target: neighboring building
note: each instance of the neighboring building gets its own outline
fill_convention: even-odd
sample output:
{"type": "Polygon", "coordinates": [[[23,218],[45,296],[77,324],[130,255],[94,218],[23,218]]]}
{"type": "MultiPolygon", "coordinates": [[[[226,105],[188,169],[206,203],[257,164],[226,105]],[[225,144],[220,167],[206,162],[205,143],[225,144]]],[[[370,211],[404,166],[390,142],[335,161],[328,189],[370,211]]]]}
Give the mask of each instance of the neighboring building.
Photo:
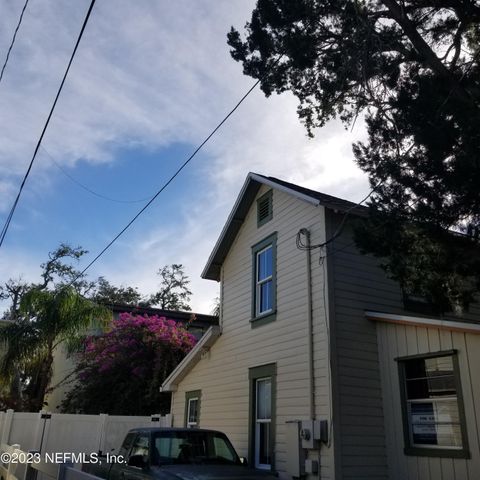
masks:
{"type": "Polygon", "coordinates": [[[297,477],[307,473],[307,479],[375,479],[462,480],[478,478],[480,470],[480,309],[474,304],[463,318],[448,315],[443,318],[418,313],[417,307],[426,307],[407,300],[396,283],[386,278],[376,259],[358,253],[352,239],[351,217],[366,216],[366,208],[270,177],[250,173],[201,276],[221,283],[220,326],[211,328],[163,384],[162,390],[173,392],[172,407],[174,425],[213,428],[224,431],[253,467],[278,472],[281,478],[297,477]]]}
{"type": "MultiPolygon", "coordinates": [[[[148,307],[141,307],[112,304],[105,306],[112,311],[113,318],[118,318],[119,314],[127,312],[132,314],[165,317],[188,326],[188,330],[198,339],[212,326],[218,325],[218,317],[214,316],[184,311],[174,311],[148,307]]],[[[75,368],[76,364],[74,356],[69,356],[63,346],[61,346],[55,350],[52,379],[50,384],[52,387],[61,384],[45,397],[46,409],[55,412],[59,407],[66,394],[72,387],[71,383],[61,383],[67,376],[71,375],[75,368]]]]}

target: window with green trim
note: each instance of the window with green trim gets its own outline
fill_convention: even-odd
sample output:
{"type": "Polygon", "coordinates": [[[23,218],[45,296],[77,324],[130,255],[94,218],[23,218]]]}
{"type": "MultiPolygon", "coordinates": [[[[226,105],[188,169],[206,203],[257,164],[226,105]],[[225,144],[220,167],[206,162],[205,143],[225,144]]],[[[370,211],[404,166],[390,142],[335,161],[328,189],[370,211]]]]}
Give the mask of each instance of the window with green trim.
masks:
{"type": "Polygon", "coordinates": [[[269,321],[274,320],[274,316],[276,308],[276,234],[273,234],[252,247],[252,272],[253,276],[252,289],[252,322],[269,317],[269,321]]]}
{"type": "Polygon", "coordinates": [[[201,390],[186,392],[185,397],[185,427],[190,428],[194,428],[199,426],[200,416],[200,408],[201,394],[201,390]]]}
{"type": "Polygon", "coordinates": [[[274,470],[275,421],[275,401],[276,367],[275,363],[249,369],[250,393],[250,426],[249,424],[250,464],[255,468],[263,470],[274,470]]]}
{"type": "Polygon", "coordinates": [[[402,358],[398,358],[400,375],[405,444],[405,453],[413,455],[426,456],[469,457],[466,431],[466,427],[457,356],[456,351],[448,351],[402,358]]]}

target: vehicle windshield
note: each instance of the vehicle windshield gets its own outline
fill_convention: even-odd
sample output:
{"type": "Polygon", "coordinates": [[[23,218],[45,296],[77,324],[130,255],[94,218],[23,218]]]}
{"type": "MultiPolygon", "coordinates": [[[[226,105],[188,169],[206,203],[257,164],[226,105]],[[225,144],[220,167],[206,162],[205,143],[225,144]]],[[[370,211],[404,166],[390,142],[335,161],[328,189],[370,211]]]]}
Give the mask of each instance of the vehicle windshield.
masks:
{"type": "Polygon", "coordinates": [[[216,432],[197,431],[192,429],[191,431],[168,431],[156,433],[154,437],[153,464],[159,465],[172,464],[213,464],[236,465],[241,463],[233,447],[224,435],[216,432]]]}

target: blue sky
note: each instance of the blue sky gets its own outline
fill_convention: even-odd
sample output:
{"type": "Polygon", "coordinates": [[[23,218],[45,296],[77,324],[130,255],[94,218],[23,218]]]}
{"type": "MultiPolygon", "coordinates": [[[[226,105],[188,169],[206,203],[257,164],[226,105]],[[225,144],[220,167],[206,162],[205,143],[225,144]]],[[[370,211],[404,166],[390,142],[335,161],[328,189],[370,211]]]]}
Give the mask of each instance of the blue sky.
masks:
{"type": "MultiPolygon", "coordinates": [[[[144,204],[124,202],[143,198],[155,192],[246,92],[254,80],[242,75],[242,67],[230,58],[225,36],[231,25],[241,28],[248,19],[255,2],[248,0],[143,1],[101,0],[95,7],[42,146],[0,254],[0,282],[14,276],[35,281],[39,265],[61,241],[82,246],[91,252],[79,266],[86,265],[144,204]],[[91,190],[125,203],[107,201],[83,190],[61,170],[91,190]]],[[[334,121],[318,131],[314,140],[308,139],[296,116],[296,101],[289,93],[267,99],[257,89],[197,157],[122,238],[90,271],[92,277],[103,275],[115,284],[138,286],[145,294],[154,291],[157,284],[156,271],[165,264],[183,263],[192,283],[194,311],[208,312],[219,287],[213,282],[200,279],[200,273],[249,170],[272,175],[351,200],[360,200],[368,189],[366,179],[354,164],[350,144],[365,135],[361,121],[351,133],[334,121]]],[[[90,2],[83,0],[74,1],[30,0],[0,88],[0,217],[3,223],[36,144],[90,2]]],[[[8,0],[3,2],[0,18],[0,60],[4,58],[24,1],[8,0]]]]}

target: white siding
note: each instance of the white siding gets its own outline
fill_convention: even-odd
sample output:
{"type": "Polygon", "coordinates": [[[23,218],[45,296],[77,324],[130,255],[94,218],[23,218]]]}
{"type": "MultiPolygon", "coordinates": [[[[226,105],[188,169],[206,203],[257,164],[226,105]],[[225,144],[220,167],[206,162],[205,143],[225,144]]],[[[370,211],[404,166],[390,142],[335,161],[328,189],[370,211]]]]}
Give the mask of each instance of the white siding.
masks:
{"type": "Polygon", "coordinates": [[[479,478],[480,466],[480,444],[478,436],[480,425],[480,377],[478,373],[480,365],[480,335],[456,332],[441,329],[389,324],[379,322],[377,326],[386,428],[387,449],[390,480],[430,479],[451,480],[473,480],[479,478]],[[403,453],[404,444],[398,366],[393,358],[397,357],[434,352],[452,349],[457,349],[466,419],[469,447],[471,459],[434,458],[407,456],[403,453]]]}
{"type": "MultiPolygon", "coordinates": [[[[273,191],[273,219],[258,229],[256,219],[256,203],[255,201],[223,265],[222,302],[223,332],[210,351],[193,369],[181,383],[173,399],[174,426],[182,426],[184,420],[185,392],[202,389],[200,426],[222,430],[228,434],[241,456],[247,456],[248,452],[249,368],[271,363],[276,363],[276,423],[275,466],[282,476],[285,471],[285,421],[309,418],[309,390],[307,352],[307,309],[306,297],[307,279],[306,252],[296,249],[296,235],[300,228],[310,229],[312,244],[325,240],[323,207],[315,207],[278,190],[273,191]],[[277,231],[277,316],[274,322],[252,329],[250,324],[252,287],[252,246],[277,231]]],[[[328,418],[330,393],[326,351],[325,314],[326,310],[323,300],[323,269],[319,264],[317,251],[312,255],[313,285],[314,350],[317,414],[319,418],[328,418]]],[[[332,448],[321,447],[321,479],[334,479],[332,448]]],[[[262,187],[258,197],[269,189],[262,187]]]]}

